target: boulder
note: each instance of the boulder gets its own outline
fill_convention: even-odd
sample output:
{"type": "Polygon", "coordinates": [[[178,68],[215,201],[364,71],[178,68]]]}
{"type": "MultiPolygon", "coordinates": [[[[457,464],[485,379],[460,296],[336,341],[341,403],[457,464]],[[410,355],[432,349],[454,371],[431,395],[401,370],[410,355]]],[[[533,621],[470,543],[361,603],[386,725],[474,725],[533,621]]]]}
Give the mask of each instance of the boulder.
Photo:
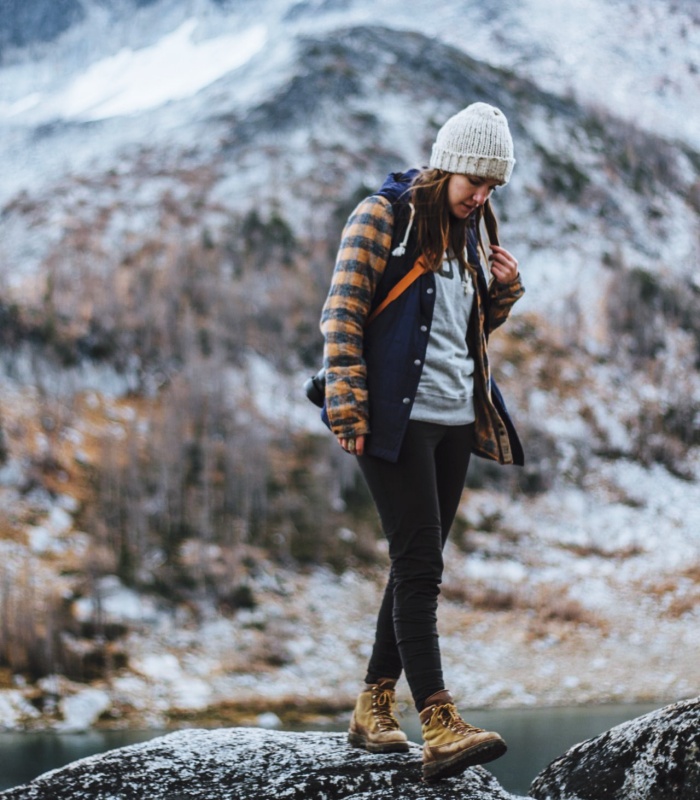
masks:
{"type": "Polygon", "coordinates": [[[199,800],[366,800],[396,798],[402,800],[515,800],[485,768],[470,768],[460,776],[429,785],[422,782],[420,766],[420,746],[413,744],[406,754],[371,755],[347,745],[346,734],[277,732],[248,728],[211,730],[184,730],[149,741],[89,757],[48,773],[23,786],[0,792],[0,800],[199,800]]]}
{"type": "MultiPolygon", "coordinates": [[[[347,745],[345,733],[292,733],[249,728],[211,730],[184,730],[149,741],[86,758],[40,776],[27,785],[0,792],[0,800],[371,800],[398,798],[402,800],[524,800],[505,791],[491,774],[482,767],[469,768],[461,776],[426,785],[421,778],[419,745],[411,744],[408,754],[371,755],[347,745]]],[[[529,795],[537,800],[700,800],[700,697],[671,705],[618,726],[597,737],[577,745],[544,769],[532,784],[529,795]]]]}
{"type": "Polygon", "coordinates": [[[601,735],[574,746],[542,771],[531,785],[530,795],[538,800],[700,800],[700,697],[671,705],[615,727],[601,735]]]}

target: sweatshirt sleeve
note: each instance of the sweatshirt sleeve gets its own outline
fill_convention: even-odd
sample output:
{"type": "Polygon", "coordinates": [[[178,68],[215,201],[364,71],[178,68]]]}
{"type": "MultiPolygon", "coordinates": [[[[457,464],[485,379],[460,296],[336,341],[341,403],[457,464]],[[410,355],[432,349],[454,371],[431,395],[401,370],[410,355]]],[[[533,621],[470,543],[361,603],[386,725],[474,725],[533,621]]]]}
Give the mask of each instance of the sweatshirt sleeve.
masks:
{"type": "Polygon", "coordinates": [[[324,336],[324,366],[326,373],[326,407],[331,429],[336,436],[355,437],[369,433],[369,427],[365,361],[363,357],[363,330],[378,282],[383,273],[390,254],[393,225],[393,211],[389,201],[379,195],[364,199],[351,214],[344,229],[337,256],[330,289],[322,311],[321,330],[324,336]]]}

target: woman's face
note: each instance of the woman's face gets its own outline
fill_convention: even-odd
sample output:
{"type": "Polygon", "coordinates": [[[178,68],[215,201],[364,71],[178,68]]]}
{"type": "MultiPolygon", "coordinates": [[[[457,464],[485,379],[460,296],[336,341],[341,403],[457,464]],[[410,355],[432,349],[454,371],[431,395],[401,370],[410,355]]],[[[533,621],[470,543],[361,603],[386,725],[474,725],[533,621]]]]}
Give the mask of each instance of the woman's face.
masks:
{"type": "Polygon", "coordinates": [[[500,185],[497,181],[474,176],[469,176],[455,173],[450,176],[447,189],[447,198],[450,212],[458,219],[465,219],[478,208],[482,206],[490,196],[496,186],[500,185]]]}

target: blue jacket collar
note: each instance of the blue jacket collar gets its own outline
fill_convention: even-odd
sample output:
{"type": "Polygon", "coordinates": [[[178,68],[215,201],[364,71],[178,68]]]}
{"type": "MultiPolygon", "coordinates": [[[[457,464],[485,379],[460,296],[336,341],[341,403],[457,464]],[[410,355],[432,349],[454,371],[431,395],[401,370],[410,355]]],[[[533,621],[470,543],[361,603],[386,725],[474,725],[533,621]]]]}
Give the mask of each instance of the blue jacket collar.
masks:
{"type": "Polygon", "coordinates": [[[383,184],[376,194],[381,195],[393,203],[400,199],[408,190],[419,171],[418,169],[412,169],[405,172],[398,172],[390,173],[386,178],[383,184]]]}

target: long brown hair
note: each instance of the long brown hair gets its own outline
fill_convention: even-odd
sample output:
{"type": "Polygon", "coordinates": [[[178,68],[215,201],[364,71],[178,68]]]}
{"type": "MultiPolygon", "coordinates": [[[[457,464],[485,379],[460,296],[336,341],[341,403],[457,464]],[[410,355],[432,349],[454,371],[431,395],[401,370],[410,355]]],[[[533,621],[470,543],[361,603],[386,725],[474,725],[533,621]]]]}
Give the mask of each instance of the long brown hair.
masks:
{"type": "MultiPolygon", "coordinates": [[[[441,268],[445,252],[450,259],[456,259],[462,270],[469,270],[465,254],[467,234],[467,224],[465,220],[458,219],[451,214],[448,202],[448,183],[452,173],[436,169],[424,169],[415,178],[411,187],[411,200],[415,206],[418,249],[423,256],[429,269],[436,271],[441,268]]],[[[490,205],[487,200],[485,206],[477,210],[477,232],[482,216],[485,217],[490,239],[497,244],[497,225],[490,205]]]]}

